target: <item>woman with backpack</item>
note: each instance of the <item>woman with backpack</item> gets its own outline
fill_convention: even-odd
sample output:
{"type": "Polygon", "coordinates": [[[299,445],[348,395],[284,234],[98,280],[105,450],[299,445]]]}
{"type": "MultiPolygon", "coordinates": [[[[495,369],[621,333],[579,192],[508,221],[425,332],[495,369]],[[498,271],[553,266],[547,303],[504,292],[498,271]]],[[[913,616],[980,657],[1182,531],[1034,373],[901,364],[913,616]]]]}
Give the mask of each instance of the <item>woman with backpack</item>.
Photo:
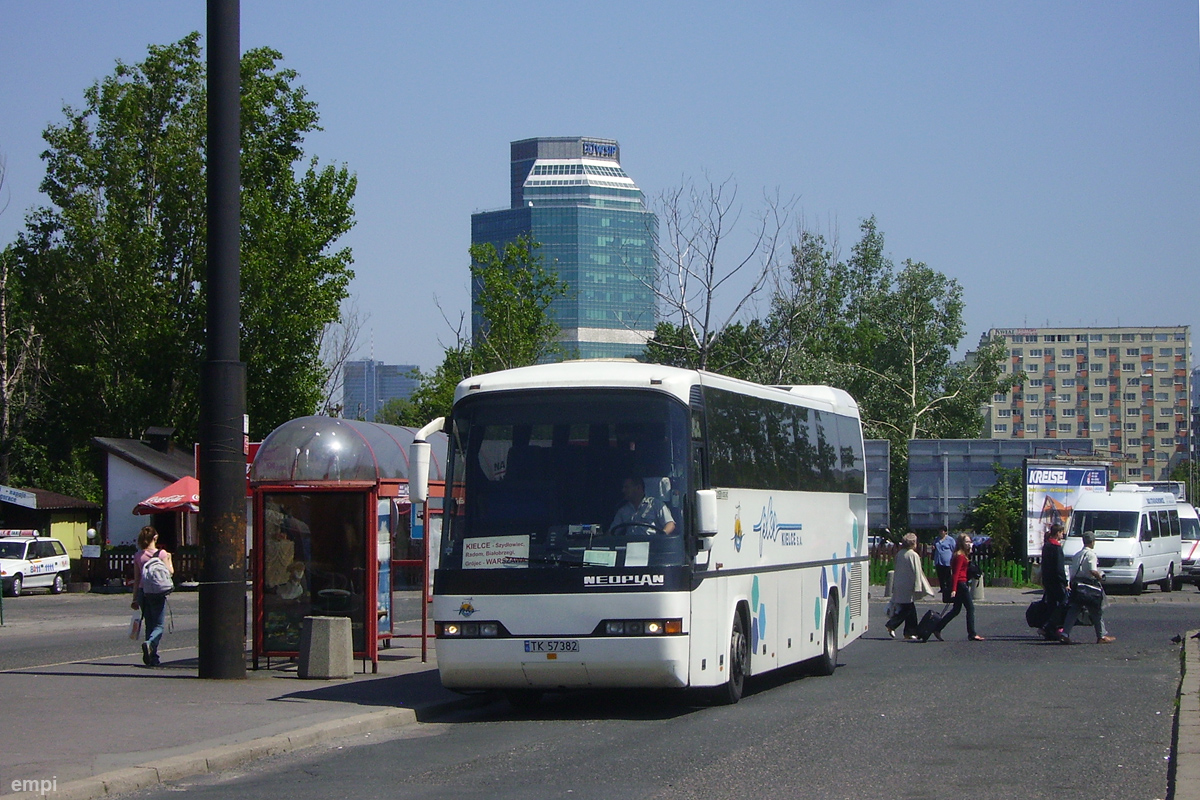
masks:
{"type": "Polygon", "coordinates": [[[171,580],[174,570],[170,553],[158,547],[158,533],[152,526],[144,526],[139,533],[138,542],[139,551],[134,555],[134,599],[130,607],[135,610],[141,609],[146,641],[142,644],[143,662],[147,667],[158,666],[160,661],[157,651],[164,631],[164,613],[167,595],[171,590],[171,580]]]}

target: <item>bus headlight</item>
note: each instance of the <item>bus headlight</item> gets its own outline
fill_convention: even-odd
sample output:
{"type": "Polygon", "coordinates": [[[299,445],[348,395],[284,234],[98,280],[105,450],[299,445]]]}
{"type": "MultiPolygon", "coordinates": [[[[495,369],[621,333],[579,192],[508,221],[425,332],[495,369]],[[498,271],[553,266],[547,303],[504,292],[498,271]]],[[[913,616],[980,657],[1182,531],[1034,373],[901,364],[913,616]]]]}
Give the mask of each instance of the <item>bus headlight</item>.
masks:
{"type": "Polygon", "coordinates": [[[495,638],[509,635],[506,629],[497,621],[465,622],[449,621],[451,622],[434,622],[434,630],[436,638],[495,638]]]}
{"type": "Polygon", "coordinates": [[[605,636],[646,636],[679,635],[683,634],[682,619],[652,619],[650,620],[605,620],[599,624],[592,635],[605,636]]]}

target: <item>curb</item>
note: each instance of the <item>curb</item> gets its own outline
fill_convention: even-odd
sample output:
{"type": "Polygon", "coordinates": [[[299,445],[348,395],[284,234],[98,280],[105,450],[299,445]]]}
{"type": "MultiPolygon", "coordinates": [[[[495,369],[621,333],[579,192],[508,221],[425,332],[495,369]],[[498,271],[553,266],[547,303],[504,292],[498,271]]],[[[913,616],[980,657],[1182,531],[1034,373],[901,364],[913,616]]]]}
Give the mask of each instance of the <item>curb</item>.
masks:
{"type": "Polygon", "coordinates": [[[1170,796],[1177,800],[1200,800],[1200,640],[1192,637],[1200,632],[1188,630],[1183,641],[1182,675],[1180,682],[1175,734],[1172,743],[1172,756],[1173,778],[1170,782],[1170,796]]]}
{"type": "Polygon", "coordinates": [[[304,727],[290,732],[201,750],[196,752],[120,769],[59,785],[47,792],[22,792],[0,795],[5,800],[88,800],[126,793],[202,774],[225,771],[259,759],[289,753],[338,739],[417,724],[420,716],[469,708],[491,702],[490,694],[460,698],[415,709],[406,707],[366,713],[304,727]]]}

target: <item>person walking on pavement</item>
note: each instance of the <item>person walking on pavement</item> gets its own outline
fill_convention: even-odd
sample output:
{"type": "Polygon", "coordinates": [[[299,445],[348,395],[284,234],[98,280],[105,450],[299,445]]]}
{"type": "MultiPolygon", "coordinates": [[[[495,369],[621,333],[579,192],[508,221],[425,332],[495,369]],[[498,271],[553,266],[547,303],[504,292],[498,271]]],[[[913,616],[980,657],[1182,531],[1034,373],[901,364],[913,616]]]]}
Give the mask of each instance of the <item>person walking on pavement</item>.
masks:
{"type": "Polygon", "coordinates": [[[917,538],[914,533],[906,533],[902,539],[902,549],[895,558],[892,588],[892,603],[895,608],[895,612],[886,624],[889,636],[895,638],[897,629],[902,623],[904,627],[903,635],[906,640],[917,640],[918,621],[915,604],[917,600],[933,594],[932,588],[924,574],[919,557],[916,552],[917,538]]]}
{"type": "Polygon", "coordinates": [[[1051,526],[1046,536],[1041,556],[1043,599],[1049,611],[1049,615],[1045,624],[1039,631],[1047,640],[1055,640],[1059,638],[1068,602],[1067,594],[1068,580],[1066,563],[1062,548],[1063,525],[1055,521],[1051,526]]]}
{"type": "Polygon", "coordinates": [[[977,634],[975,626],[975,611],[968,578],[972,540],[968,534],[964,533],[957,536],[957,544],[951,562],[951,583],[954,588],[952,599],[953,607],[941,620],[932,634],[941,641],[941,632],[948,624],[966,606],[966,615],[967,637],[969,641],[983,641],[984,637],[977,634]]]}
{"type": "Polygon", "coordinates": [[[165,564],[170,574],[174,574],[172,559],[170,553],[158,547],[158,534],[153,526],[144,526],[139,533],[138,540],[139,551],[134,555],[134,598],[130,608],[142,611],[145,640],[142,645],[143,661],[144,665],[150,667],[159,665],[158,647],[164,632],[164,614],[167,597],[166,593],[145,592],[143,585],[143,571],[146,563],[152,559],[159,559],[165,564]]]}
{"type": "Polygon", "coordinates": [[[954,591],[952,582],[951,563],[955,548],[955,540],[948,535],[946,526],[942,526],[939,530],[937,538],[933,541],[933,559],[939,582],[943,603],[951,604],[954,591]]]}
{"type": "Polygon", "coordinates": [[[1094,550],[1094,532],[1085,530],[1082,534],[1083,548],[1072,558],[1071,573],[1071,590],[1070,603],[1059,640],[1065,644],[1072,644],[1070,635],[1082,608],[1087,607],[1097,637],[1096,644],[1107,644],[1116,641],[1115,637],[1107,634],[1103,618],[1104,592],[1102,584],[1105,576],[1098,566],[1098,558],[1094,550]]]}

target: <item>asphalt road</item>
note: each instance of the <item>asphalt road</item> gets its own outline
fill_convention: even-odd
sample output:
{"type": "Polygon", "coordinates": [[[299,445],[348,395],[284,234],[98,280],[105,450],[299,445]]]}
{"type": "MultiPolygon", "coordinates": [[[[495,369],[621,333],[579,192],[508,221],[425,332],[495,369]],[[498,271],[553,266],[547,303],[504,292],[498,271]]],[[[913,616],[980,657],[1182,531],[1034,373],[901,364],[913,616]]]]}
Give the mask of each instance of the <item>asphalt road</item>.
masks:
{"type": "Polygon", "coordinates": [[[1197,625],[1200,603],[1190,587],[1184,594],[1115,599],[1108,621],[1119,641],[1109,646],[1048,644],[1031,636],[1023,621],[1023,605],[980,606],[978,628],[988,641],[968,644],[962,621],[951,623],[945,643],[916,644],[883,637],[882,603],[872,603],[872,633],[842,651],[838,672],[831,678],[806,677],[797,670],[750,682],[744,700],[734,707],[706,707],[681,696],[646,693],[575,693],[547,697],[532,713],[515,712],[502,701],[392,734],[342,742],[259,762],[250,768],[149,790],[135,796],[162,799],[184,791],[199,798],[326,798],[335,796],[470,800],[474,798],[716,798],[1037,798],[1111,800],[1166,798],[1180,648],[1170,636],[1197,625]]]}
{"type": "MultiPolygon", "coordinates": [[[[0,626],[0,671],[140,654],[140,644],[128,638],[131,594],[66,593],[59,595],[32,592],[17,598],[3,597],[4,626],[0,626]]],[[[174,650],[197,646],[198,610],[198,592],[176,591],[169,598],[168,624],[173,620],[174,629],[165,634],[162,647],[164,655],[174,650]]],[[[419,632],[419,592],[397,592],[394,596],[398,632],[419,632]]],[[[251,608],[251,598],[247,593],[247,608],[251,608]]]]}

